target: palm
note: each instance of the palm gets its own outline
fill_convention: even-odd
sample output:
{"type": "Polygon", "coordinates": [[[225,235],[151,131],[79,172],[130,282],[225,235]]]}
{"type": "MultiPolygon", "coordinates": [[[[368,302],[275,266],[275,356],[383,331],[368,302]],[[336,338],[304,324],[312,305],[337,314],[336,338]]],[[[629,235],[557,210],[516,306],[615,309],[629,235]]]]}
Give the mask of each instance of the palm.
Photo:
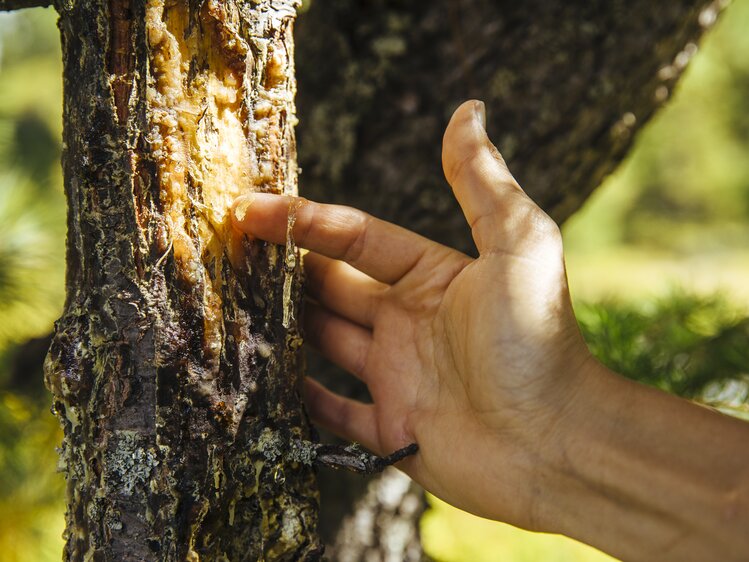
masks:
{"type": "MultiPolygon", "coordinates": [[[[382,397],[383,405],[411,401],[413,405],[426,406],[433,397],[427,390],[434,385],[448,389],[458,406],[469,405],[479,413],[488,414],[508,402],[515,403],[531,390],[529,372],[538,371],[544,365],[554,365],[550,357],[536,357],[538,335],[532,333],[535,317],[550,317],[549,303],[535,297],[533,285],[525,282],[513,284],[506,271],[521,269],[522,278],[540,277],[534,260],[520,260],[501,254],[491,255],[474,261],[456,252],[446,252],[426,262],[383,294],[374,323],[373,340],[362,375],[371,383],[373,393],[382,397]],[[507,303],[522,303],[523,315],[518,315],[507,303]],[[434,262],[442,264],[440,269],[434,269],[434,262]],[[496,392],[486,392],[489,387],[496,392]]],[[[565,285],[561,263],[545,266],[547,276],[559,276],[558,284],[565,285]]]]}

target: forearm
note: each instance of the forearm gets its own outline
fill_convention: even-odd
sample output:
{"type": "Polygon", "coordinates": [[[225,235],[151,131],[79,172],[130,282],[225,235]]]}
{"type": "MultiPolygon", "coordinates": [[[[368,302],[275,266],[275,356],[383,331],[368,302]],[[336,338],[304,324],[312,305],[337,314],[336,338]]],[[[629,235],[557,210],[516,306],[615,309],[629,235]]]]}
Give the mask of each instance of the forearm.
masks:
{"type": "Polygon", "coordinates": [[[550,449],[551,458],[547,469],[540,471],[540,489],[545,491],[538,504],[537,519],[542,529],[571,536],[626,560],[746,560],[749,555],[749,425],[703,407],[627,380],[596,364],[588,377],[582,397],[559,422],[558,443],[550,449]]]}

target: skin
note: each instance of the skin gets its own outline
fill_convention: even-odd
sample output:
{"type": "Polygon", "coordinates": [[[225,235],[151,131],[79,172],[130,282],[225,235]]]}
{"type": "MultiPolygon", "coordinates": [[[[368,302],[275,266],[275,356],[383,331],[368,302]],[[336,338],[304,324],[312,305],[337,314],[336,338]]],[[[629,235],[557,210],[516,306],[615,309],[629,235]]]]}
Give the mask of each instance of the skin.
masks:
{"type": "Polygon", "coordinates": [[[560,229],[522,190],[484,130],[484,104],[469,100],[455,111],[443,139],[443,169],[470,226],[480,257],[475,259],[354,209],[269,194],[256,194],[238,199],[233,216],[235,228],[251,236],[283,245],[290,205],[297,207],[293,236],[298,245],[311,251],[304,257],[310,300],[305,311],[308,343],[367,384],[374,404],[364,404],[332,393],[312,379],[306,379],[305,401],[315,422],[382,455],[416,441],[420,452],[398,466],[433,494],[466,511],[528,529],[566,534],[626,560],[748,560],[749,552],[749,424],[627,380],[607,370],[592,357],[578,329],[568,292],[560,229]]]}

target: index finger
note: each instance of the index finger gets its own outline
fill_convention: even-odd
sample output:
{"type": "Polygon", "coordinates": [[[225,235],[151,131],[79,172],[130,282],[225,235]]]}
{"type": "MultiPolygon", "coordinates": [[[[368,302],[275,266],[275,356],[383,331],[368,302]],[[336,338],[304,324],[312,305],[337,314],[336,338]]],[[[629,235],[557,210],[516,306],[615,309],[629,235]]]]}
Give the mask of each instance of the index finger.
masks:
{"type": "Polygon", "coordinates": [[[316,203],[300,198],[263,193],[256,193],[240,197],[235,201],[232,216],[233,223],[240,230],[255,237],[279,244],[286,244],[287,226],[290,212],[295,212],[295,221],[292,234],[297,245],[328,257],[342,260],[377,280],[390,284],[395,283],[412,270],[424,255],[435,243],[419,235],[350,207],[316,203]]]}

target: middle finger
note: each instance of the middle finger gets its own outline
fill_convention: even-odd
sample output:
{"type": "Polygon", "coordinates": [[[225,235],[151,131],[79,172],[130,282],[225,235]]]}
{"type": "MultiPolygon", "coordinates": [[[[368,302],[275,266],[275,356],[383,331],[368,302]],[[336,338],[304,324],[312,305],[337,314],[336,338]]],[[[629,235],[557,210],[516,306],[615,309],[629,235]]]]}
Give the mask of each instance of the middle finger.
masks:
{"type": "Polygon", "coordinates": [[[304,256],[304,266],[307,279],[307,292],[316,300],[325,307],[343,317],[364,327],[372,328],[381,294],[388,288],[386,284],[377,281],[344,262],[310,252],[304,256]]]}

